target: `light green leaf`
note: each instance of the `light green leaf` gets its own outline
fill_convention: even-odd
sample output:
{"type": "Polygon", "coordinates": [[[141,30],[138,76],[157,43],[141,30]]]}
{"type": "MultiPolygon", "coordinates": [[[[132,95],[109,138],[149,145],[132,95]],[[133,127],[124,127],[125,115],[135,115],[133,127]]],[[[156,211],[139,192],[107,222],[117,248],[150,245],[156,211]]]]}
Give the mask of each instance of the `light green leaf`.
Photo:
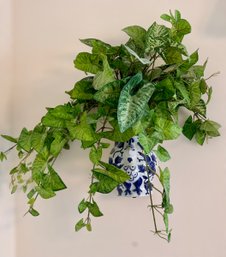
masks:
{"type": "Polygon", "coordinates": [[[18,146],[27,152],[29,152],[31,149],[31,141],[32,131],[29,131],[25,128],[23,128],[20,134],[18,141],[18,146]]]}
{"type": "Polygon", "coordinates": [[[200,114],[205,117],[206,115],[206,106],[205,102],[201,99],[200,100],[192,109],[193,111],[200,114]]]}
{"type": "Polygon", "coordinates": [[[48,199],[54,197],[56,195],[50,188],[46,189],[43,188],[39,186],[36,186],[35,189],[43,199],[48,199]]]}
{"type": "Polygon", "coordinates": [[[221,135],[220,134],[219,131],[218,131],[221,126],[221,125],[216,122],[209,120],[205,120],[207,121],[204,121],[200,127],[200,130],[202,130],[206,132],[206,134],[207,134],[212,137],[216,137],[221,135]]]}
{"type": "Polygon", "coordinates": [[[111,82],[115,81],[115,74],[114,70],[110,67],[107,58],[108,57],[104,55],[100,55],[102,56],[103,64],[103,71],[98,72],[94,78],[93,83],[93,87],[97,90],[101,89],[103,86],[111,82]]]}
{"type": "Polygon", "coordinates": [[[140,133],[139,136],[139,142],[142,146],[144,150],[145,153],[148,154],[149,154],[154,147],[154,146],[160,142],[162,141],[158,138],[158,133],[155,132],[150,135],[145,135],[144,133],[140,133]]]}
{"type": "Polygon", "coordinates": [[[185,72],[189,70],[193,65],[197,63],[198,59],[199,59],[198,50],[194,52],[181,64],[183,65],[180,65],[180,70],[183,72],[185,72]]]}
{"type": "Polygon", "coordinates": [[[127,34],[128,34],[130,38],[134,41],[135,45],[142,49],[143,49],[145,45],[145,41],[146,31],[145,29],[139,26],[135,25],[133,26],[129,26],[123,29],[122,31],[123,31],[127,34]]]}
{"type": "Polygon", "coordinates": [[[119,183],[123,183],[124,182],[130,178],[129,175],[120,169],[113,165],[100,161],[100,165],[101,165],[106,169],[100,169],[96,170],[95,168],[95,172],[97,172],[105,175],[108,176],[113,179],[117,182],[119,183]]]}
{"type": "Polygon", "coordinates": [[[78,125],[71,122],[67,122],[66,124],[67,128],[68,129],[72,140],[76,139],[86,141],[92,141],[96,140],[95,133],[90,124],[88,124],[86,111],[81,115],[80,122],[78,125]]]}
{"type": "Polygon", "coordinates": [[[168,168],[166,167],[164,170],[160,169],[160,181],[164,189],[165,197],[165,202],[163,207],[168,206],[168,205],[170,202],[170,195],[169,197],[170,189],[170,172],[168,168]]]}
{"type": "Polygon", "coordinates": [[[168,140],[177,139],[180,135],[182,131],[182,130],[178,124],[173,122],[173,121],[165,119],[165,118],[160,117],[156,117],[155,122],[155,127],[156,131],[157,131],[162,135],[164,140],[168,140]]]}
{"type": "Polygon", "coordinates": [[[142,75],[141,73],[137,73],[136,75],[132,77],[122,90],[120,96],[118,106],[117,116],[120,130],[120,132],[124,132],[140,119],[141,119],[144,112],[146,108],[145,108],[155,89],[154,84],[150,82],[143,85],[136,93],[137,94],[132,95],[132,91],[136,85],[137,86],[140,83],[142,79],[142,75]]]}
{"type": "Polygon", "coordinates": [[[93,171],[95,178],[99,180],[98,182],[94,182],[90,187],[90,192],[94,193],[97,192],[104,194],[107,194],[111,192],[117,187],[119,183],[107,176],[97,172],[93,171]]]}
{"type": "Polygon", "coordinates": [[[83,220],[83,218],[81,219],[77,222],[75,226],[75,230],[76,232],[80,230],[81,229],[86,226],[86,225],[83,220]]]}
{"type": "Polygon", "coordinates": [[[93,164],[98,164],[98,163],[100,160],[102,156],[102,147],[95,148],[97,147],[93,146],[90,151],[89,157],[93,164]]]}
{"type": "Polygon", "coordinates": [[[171,21],[171,16],[167,14],[163,14],[159,17],[162,19],[169,22],[171,21]]]}
{"type": "Polygon", "coordinates": [[[43,125],[48,126],[46,127],[60,128],[64,128],[66,127],[65,122],[67,120],[60,118],[58,118],[52,115],[48,112],[42,119],[41,121],[43,125]]]}
{"type": "Polygon", "coordinates": [[[40,133],[35,131],[35,129],[32,133],[31,138],[31,144],[34,149],[39,153],[41,152],[44,146],[44,143],[47,136],[47,132],[40,133]]]}
{"type": "Polygon", "coordinates": [[[38,154],[35,159],[32,165],[32,178],[38,185],[41,180],[43,176],[43,172],[45,171],[47,165],[47,161],[45,160],[38,154]]]}
{"type": "Polygon", "coordinates": [[[137,53],[127,46],[125,44],[124,46],[129,53],[133,56],[139,61],[143,64],[146,65],[152,64],[150,63],[152,62],[148,59],[139,57],[137,53]]]}
{"type": "Polygon", "coordinates": [[[157,156],[160,161],[165,162],[169,160],[171,158],[167,150],[161,146],[159,145],[158,144],[157,150],[153,151],[155,152],[157,156]]]}
{"type": "Polygon", "coordinates": [[[77,69],[90,73],[95,74],[102,70],[100,63],[101,59],[100,59],[99,55],[95,54],[91,54],[86,52],[83,52],[79,53],[74,61],[74,64],[77,69]]]}
{"type": "Polygon", "coordinates": [[[55,157],[57,157],[62,150],[64,146],[67,142],[68,140],[65,138],[63,136],[60,132],[54,134],[54,139],[51,144],[50,147],[50,153],[55,157]]]}

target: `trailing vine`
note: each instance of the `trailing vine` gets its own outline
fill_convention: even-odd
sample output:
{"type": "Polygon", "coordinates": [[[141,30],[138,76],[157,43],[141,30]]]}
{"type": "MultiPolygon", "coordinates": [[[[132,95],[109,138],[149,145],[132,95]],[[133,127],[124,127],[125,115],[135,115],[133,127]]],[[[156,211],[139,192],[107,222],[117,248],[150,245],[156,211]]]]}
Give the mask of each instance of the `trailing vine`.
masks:
{"type": "MultiPolygon", "coordinates": [[[[59,191],[67,188],[54,166],[56,159],[65,150],[70,150],[70,144],[76,140],[81,141],[81,149],[90,149],[89,158],[93,165],[91,172],[91,179],[87,198],[82,199],[78,206],[79,213],[87,212],[87,217],[79,220],[75,226],[76,232],[84,227],[91,232],[91,216],[98,217],[103,215],[98,205],[94,199],[97,193],[108,194],[120,184],[129,179],[129,175],[118,168],[102,160],[102,152],[110,146],[109,142],[124,142],[137,135],[146,155],[153,150],[161,163],[170,159],[170,155],[163,145],[166,140],[175,140],[182,134],[190,140],[194,140],[201,145],[209,138],[219,136],[220,124],[207,118],[207,105],[211,99],[212,89],[206,81],[215,74],[205,79],[204,74],[207,63],[197,64],[199,57],[197,50],[190,54],[182,42],[185,35],[191,33],[191,26],[188,21],[182,18],[179,10],[174,13],[164,14],[161,17],[169,26],[159,24],[154,22],[147,30],[140,26],[135,25],[124,28],[123,31],[129,36],[129,40],[124,44],[113,46],[98,39],[91,38],[80,41],[91,48],[91,52],[82,52],[77,55],[74,61],[75,68],[85,72],[87,76],[75,83],[74,87],[66,93],[71,97],[67,103],[51,108],[47,108],[47,112],[36,126],[31,130],[23,128],[18,138],[2,134],[3,138],[14,144],[7,150],[0,152],[0,161],[7,159],[7,155],[12,149],[17,151],[19,162],[10,172],[12,193],[16,192],[18,188],[22,188],[28,199],[28,213],[37,217],[39,213],[35,208],[35,203],[38,197],[45,199],[53,198],[59,191]],[[186,110],[184,125],[178,123],[181,108],[186,110]]],[[[169,241],[171,236],[168,217],[174,210],[170,200],[170,172],[168,168],[160,168],[155,172],[146,164],[147,172],[154,174],[155,179],[152,183],[149,179],[150,204],[154,225],[154,234],[169,241]],[[159,229],[156,218],[157,214],[162,217],[165,228],[159,229]],[[161,194],[161,203],[154,203],[154,193],[161,194]],[[155,181],[158,180],[162,188],[158,188],[155,181]]]]}

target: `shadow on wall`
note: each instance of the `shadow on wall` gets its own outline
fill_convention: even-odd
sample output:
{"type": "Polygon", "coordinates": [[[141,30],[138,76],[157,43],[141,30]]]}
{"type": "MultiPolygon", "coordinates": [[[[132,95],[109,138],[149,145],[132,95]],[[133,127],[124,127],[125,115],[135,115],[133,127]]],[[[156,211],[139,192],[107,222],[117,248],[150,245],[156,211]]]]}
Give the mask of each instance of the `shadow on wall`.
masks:
{"type": "Polygon", "coordinates": [[[209,35],[221,38],[226,36],[226,1],[224,0],[219,0],[216,4],[212,11],[212,15],[209,17],[209,21],[207,26],[205,30],[205,33],[209,35]]]}

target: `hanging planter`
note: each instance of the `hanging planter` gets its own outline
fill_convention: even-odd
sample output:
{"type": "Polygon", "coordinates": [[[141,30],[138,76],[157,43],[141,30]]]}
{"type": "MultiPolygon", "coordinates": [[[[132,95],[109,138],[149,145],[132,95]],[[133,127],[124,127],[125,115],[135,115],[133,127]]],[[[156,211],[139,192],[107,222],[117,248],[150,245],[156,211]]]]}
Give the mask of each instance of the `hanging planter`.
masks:
{"type": "Polygon", "coordinates": [[[137,197],[142,196],[148,196],[151,190],[151,183],[156,171],[157,167],[157,161],[156,156],[152,151],[148,154],[144,153],[142,145],[138,142],[138,137],[134,136],[129,141],[123,142],[116,142],[115,145],[110,154],[109,163],[114,165],[118,168],[122,170],[129,175],[129,179],[123,183],[117,186],[118,195],[121,196],[137,197]],[[148,167],[146,167],[146,163],[148,163],[148,167]]]}
{"type": "Polygon", "coordinates": [[[35,204],[38,198],[48,199],[54,197],[59,190],[67,189],[55,167],[56,160],[61,153],[70,149],[70,144],[76,140],[81,141],[81,149],[90,149],[89,158],[92,163],[91,179],[87,197],[79,203],[78,208],[79,213],[86,213],[85,218],[80,219],[75,226],[76,231],[85,228],[91,232],[91,216],[98,217],[103,215],[95,199],[97,193],[107,194],[117,188],[119,195],[135,197],[149,195],[155,234],[169,241],[171,234],[169,226],[168,215],[174,211],[170,199],[170,172],[167,167],[163,169],[157,164],[156,156],[161,163],[170,159],[169,153],[162,145],[167,140],[175,140],[182,134],[190,140],[195,139],[200,146],[209,138],[219,136],[219,124],[207,118],[207,105],[211,99],[212,89],[207,83],[204,74],[207,63],[197,64],[199,58],[197,50],[190,54],[182,42],[185,35],[190,33],[191,27],[188,21],[182,18],[179,10],[174,13],[164,14],[160,17],[169,24],[169,26],[153,23],[147,30],[137,25],[124,28],[123,31],[129,36],[129,40],[124,44],[113,46],[100,40],[91,38],[80,41],[91,48],[91,52],[80,52],[73,61],[76,68],[85,72],[87,76],[78,81],[72,89],[66,93],[70,96],[70,102],[51,108],[47,108],[47,112],[36,126],[31,130],[23,128],[18,137],[3,135],[1,136],[14,144],[6,151],[0,152],[0,159],[5,160],[9,151],[15,149],[18,155],[19,162],[10,172],[12,194],[20,187],[27,195],[29,208],[27,212],[34,216],[38,216],[39,212],[35,209],[35,204]],[[110,146],[109,141],[115,143],[108,162],[102,160],[102,152],[110,146]],[[185,121],[182,125],[178,123],[181,106],[184,110],[185,121]],[[155,193],[161,195],[161,202],[155,203],[152,197],[155,193]],[[163,216],[163,224],[157,224],[156,214],[163,216]],[[156,181],[160,188],[152,184],[156,181]]]}

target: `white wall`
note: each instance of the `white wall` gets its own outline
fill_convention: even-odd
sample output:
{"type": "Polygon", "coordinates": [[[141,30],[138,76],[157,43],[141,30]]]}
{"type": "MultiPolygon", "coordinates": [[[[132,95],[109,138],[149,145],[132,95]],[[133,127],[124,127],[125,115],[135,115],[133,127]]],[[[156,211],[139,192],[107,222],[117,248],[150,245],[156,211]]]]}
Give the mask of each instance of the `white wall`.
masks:
{"type": "MultiPolygon", "coordinates": [[[[211,80],[210,84],[215,88],[212,102],[209,106],[209,117],[215,119],[223,125],[221,130],[222,136],[211,141],[202,148],[182,138],[176,143],[171,142],[167,143],[173,159],[167,164],[172,172],[172,199],[175,209],[171,222],[173,229],[172,243],[168,244],[153,236],[150,230],[152,226],[151,213],[147,210],[148,199],[121,199],[112,195],[105,197],[99,195],[98,199],[105,216],[94,221],[94,230],[91,234],[84,231],[77,233],[73,231],[74,223],[80,218],[76,210],[76,205],[86,194],[89,182],[89,172],[90,166],[87,161],[87,157],[76,143],[70,153],[66,152],[56,164],[58,170],[68,186],[68,190],[58,193],[56,199],[39,201],[37,207],[42,214],[36,218],[23,215],[26,210],[24,196],[20,194],[16,196],[17,207],[16,212],[17,217],[16,222],[17,257],[48,257],[75,256],[114,257],[118,256],[145,257],[152,256],[191,257],[225,257],[226,226],[225,221],[226,201],[225,143],[226,105],[224,100],[226,96],[226,89],[224,85],[226,65],[224,61],[226,54],[226,2],[222,0],[193,0],[187,1],[173,0],[169,1],[165,0],[156,1],[152,0],[129,1],[115,0],[66,0],[62,1],[58,0],[14,0],[14,52],[13,61],[15,66],[13,92],[10,103],[13,108],[13,129],[15,136],[23,126],[32,128],[45,112],[45,107],[63,103],[68,99],[64,92],[72,87],[75,81],[84,75],[73,68],[73,59],[78,52],[86,48],[79,42],[78,38],[95,37],[113,44],[119,44],[127,38],[120,29],[129,25],[136,24],[147,27],[163,13],[169,10],[179,9],[192,25],[193,31],[186,41],[191,51],[199,48],[202,62],[209,56],[207,76],[216,71],[221,71],[221,75],[211,80]]],[[[5,99],[7,87],[1,85],[3,98],[5,99]]],[[[7,102],[1,102],[1,106],[7,106],[7,102]]]]}
{"type": "MultiPolygon", "coordinates": [[[[13,48],[12,17],[12,2],[9,0],[0,0],[0,85],[1,93],[0,107],[0,133],[4,134],[12,132],[11,122],[12,106],[12,101],[11,96],[13,76],[13,64],[12,60],[13,48]]],[[[0,257],[15,257],[15,226],[14,222],[15,218],[14,200],[9,193],[9,184],[10,180],[7,172],[9,168],[9,165],[0,163],[0,257]]],[[[0,150],[3,150],[9,147],[9,144],[1,141],[0,146],[0,150]]]]}

